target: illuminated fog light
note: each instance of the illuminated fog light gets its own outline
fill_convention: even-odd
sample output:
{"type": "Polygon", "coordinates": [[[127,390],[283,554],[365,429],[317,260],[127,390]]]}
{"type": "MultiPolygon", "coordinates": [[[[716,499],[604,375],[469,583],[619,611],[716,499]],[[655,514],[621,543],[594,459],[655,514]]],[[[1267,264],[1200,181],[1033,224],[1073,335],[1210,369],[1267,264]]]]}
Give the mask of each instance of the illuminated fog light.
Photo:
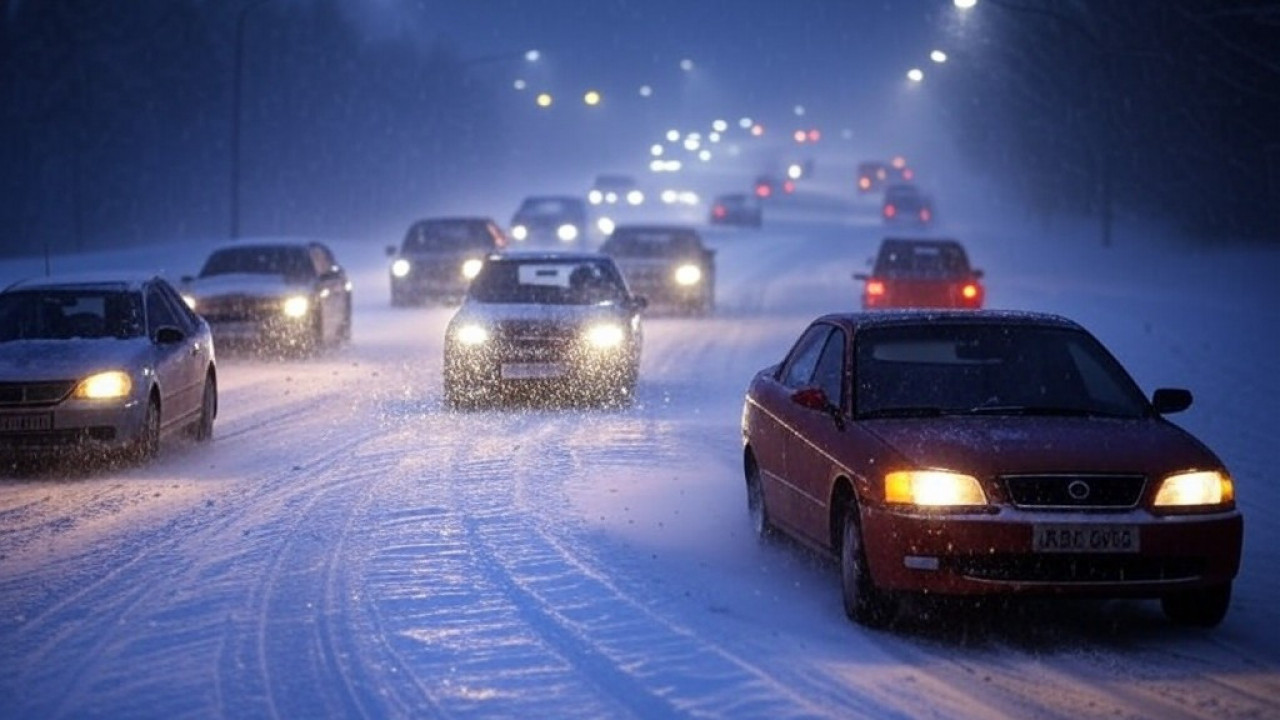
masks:
{"type": "Polygon", "coordinates": [[[621,345],[626,336],[621,326],[610,324],[602,324],[589,327],[585,338],[590,346],[597,349],[612,349],[621,345]]]}
{"type": "Polygon", "coordinates": [[[96,374],[84,379],[77,387],[74,395],[79,398],[90,399],[109,399],[126,397],[131,392],[132,382],[130,377],[127,373],[120,371],[109,371],[96,374]]]}
{"type": "Polygon", "coordinates": [[[483,267],[483,261],[479,259],[473,258],[465,261],[461,267],[461,272],[464,278],[468,280],[474,279],[483,267]]]}
{"type": "Polygon", "coordinates": [[[572,242],[578,238],[579,234],[578,228],[574,225],[566,223],[561,225],[557,229],[557,237],[564,242],[572,242]]]}
{"type": "Polygon", "coordinates": [[[283,313],[288,317],[293,318],[300,318],[304,317],[308,314],[310,306],[310,302],[308,298],[304,296],[293,296],[286,299],[283,304],[282,309],[283,313]]]}
{"type": "Polygon", "coordinates": [[[528,237],[528,227],[518,224],[512,227],[511,234],[514,239],[518,241],[525,241],[528,237]]]}
{"type": "Polygon", "coordinates": [[[1218,505],[1226,505],[1234,502],[1234,488],[1232,479],[1224,473],[1213,471],[1203,471],[1178,474],[1167,477],[1161,484],[1155,498],[1154,505],[1159,508],[1218,505]]]}
{"type": "Polygon", "coordinates": [[[702,271],[697,265],[689,264],[679,266],[676,270],[674,278],[677,284],[685,287],[695,285],[701,281],[702,277],[702,271]]]}
{"type": "Polygon", "coordinates": [[[969,475],[940,471],[900,471],[889,473],[885,478],[885,499],[887,503],[907,504],[925,507],[946,507],[986,505],[986,498],[977,479],[969,475]]]}
{"type": "Polygon", "coordinates": [[[474,324],[460,326],[455,332],[454,337],[460,344],[470,346],[475,346],[483,344],[487,342],[489,338],[489,334],[486,328],[480,325],[474,324]]]}
{"type": "Polygon", "coordinates": [[[407,260],[402,258],[394,261],[391,266],[391,272],[394,277],[401,278],[406,277],[411,272],[411,263],[407,260]]]}

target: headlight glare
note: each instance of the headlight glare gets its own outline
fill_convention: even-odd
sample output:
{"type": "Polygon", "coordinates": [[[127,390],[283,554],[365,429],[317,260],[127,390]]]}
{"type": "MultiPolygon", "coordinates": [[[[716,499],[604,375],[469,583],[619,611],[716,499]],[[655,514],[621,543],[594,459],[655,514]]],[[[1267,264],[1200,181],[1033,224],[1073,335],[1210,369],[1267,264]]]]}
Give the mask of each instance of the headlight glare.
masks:
{"type": "Polygon", "coordinates": [[[511,229],[511,236],[518,241],[523,241],[527,239],[528,235],[528,228],[521,224],[516,224],[511,229]]]}
{"type": "Polygon", "coordinates": [[[309,312],[310,302],[308,298],[304,296],[292,296],[285,300],[282,307],[283,312],[287,317],[294,318],[301,318],[306,316],[309,312]]]}
{"type": "Polygon", "coordinates": [[[612,324],[601,324],[592,326],[587,330],[586,339],[590,346],[597,349],[611,349],[620,346],[625,338],[625,333],[620,326],[612,324]]]}
{"type": "Polygon", "coordinates": [[[564,242],[571,242],[577,239],[579,234],[578,228],[572,224],[567,223],[560,225],[557,229],[557,237],[564,242]]]}
{"type": "Polygon", "coordinates": [[[474,258],[464,261],[461,267],[461,272],[464,278],[468,280],[474,279],[480,271],[483,265],[483,261],[479,259],[474,258]]]}
{"type": "Polygon", "coordinates": [[[182,294],[182,298],[185,304],[193,311],[197,310],[197,302],[196,298],[192,295],[188,294],[182,294]]]}
{"type": "Polygon", "coordinates": [[[459,327],[454,334],[455,339],[462,345],[473,346],[477,346],[483,344],[488,341],[489,337],[488,330],[483,326],[476,324],[467,324],[459,327]]]}
{"type": "Polygon", "coordinates": [[[896,471],[885,476],[885,499],[887,503],[913,505],[923,507],[943,507],[982,506],[987,504],[987,499],[977,479],[973,476],[943,471],[896,471]]]}
{"type": "Polygon", "coordinates": [[[699,283],[702,278],[702,271],[697,265],[689,264],[685,264],[678,267],[675,272],[674,278],[677,284],[684,286],[691,286],[699,283]]]}
{"type": "Polygon", "coordinates": [[[391,272],[394,277],[401,278],[406,277],[411,272],[411,263],[405,259],[401,258],[395,260],[391,266],[391,272]]]}
{"type": "Polygon", "coordinates": [[[615,230],[615,224],[610,217],[600,217],[597,221],[597,229],[604,235],[609,235],[615,230]]]}
{"type": "Polygon", "coordinates": [[[127,373],[120,371],[109,371],[91,375],[80,382],[75,391],[75,397],[86,399],[105,399],[122,398],[128,396],[132,388],[132,380],[127,373]]]}
{"type": "Polygon", "coordinates": [[[1165,478],[1158,489],[1154,502],[1155,508],[1178,508],[1212,506],[1228,506],[1234,503],[1234,487],[1232,479],[1225,473],[1217,471],[1199,471],[1176,474],[1165,478]]]}

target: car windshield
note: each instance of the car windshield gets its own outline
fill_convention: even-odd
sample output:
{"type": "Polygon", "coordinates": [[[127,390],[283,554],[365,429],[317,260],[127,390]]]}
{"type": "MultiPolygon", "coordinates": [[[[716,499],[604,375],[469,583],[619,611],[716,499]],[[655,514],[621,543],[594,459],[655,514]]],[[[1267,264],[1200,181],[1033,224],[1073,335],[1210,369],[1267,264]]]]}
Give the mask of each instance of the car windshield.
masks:
{"type": "Polygon", "coordinates": [[[566,216],[580,215],[584,212],[580,205],[567,199],[551,198],[526,199],[520,207],[517,214],[521,216],[535,219],[544,218],[554,218],[566,216]]]}
{"type": "Polygon", "coordinates": [[[1150,408],[1139,388],[1114,359],[1090,334],[1072,329],[1011,324],[940,324],[878,327],[863,330],[857,337],[855,350],[856,414],[863,417],[933,414],[1046,414],[1142,417],[1150,408]]]}
{"type": "Polygon", "coordinates": [[[695,255],[703,248],[699,239],[693,232],[657,230],[619,230],[614,232],[601,248],[602,252],[617,256],[648,258],[677,257],[695,255]]]}
{"type": "Polygon", "coordinates": [[[963,276],[969,274],[970,268],[967,257],[962,247],[955,243],[931,242],[902,242],[890,241],[883,245],[876,261],[874,271],[876,275],[891,277],[897,276],[948,277],[963,276]]]}
{"type": "Polygon", "coordinates": [[[207,277],[231,274],[253,274],[282,276],[290,280],[305,280],[314,277],[314,267],[307,249],[299,247],[242,247],[217,250],[208,258],[200,273],[200,277],[207,277]]]}
{"type": "Polygon", "coordinates": [[[519,260],[501,259],[487,262],[469,287],[469,298],[477,302],[501,304],[591,305],[622,302],[626,294],[623,281],[612,263],[594,259],[580,260],[547,259],[519,260]]]}
{"type": "Polygon", "coordinates": [[[418,223],[411,227],[403,241],[402,250],[407,253],[418,252],[451,252],[470,250],[494,250],[494,241],[486,226],[482,223],[462,221],[433,221],[418,223]]]}
{"type": "Polygon", "coordinates": [[[0,342],[23,340],[51,340],[113,338],[124,339],[143,335],[141,304],[137,293],[119,291],[58,289],[52,290],[13,291],[0,294],[0,342]]]}

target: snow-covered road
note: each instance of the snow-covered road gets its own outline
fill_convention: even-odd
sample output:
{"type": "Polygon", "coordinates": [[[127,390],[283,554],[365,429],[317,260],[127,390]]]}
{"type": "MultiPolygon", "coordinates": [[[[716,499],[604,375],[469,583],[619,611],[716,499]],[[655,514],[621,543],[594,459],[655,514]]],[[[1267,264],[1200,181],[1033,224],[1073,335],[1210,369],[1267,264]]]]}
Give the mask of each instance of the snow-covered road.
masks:
{"type": "Polygon", "coordinates": [[[1170,626],[1154,602],[1027,603],[1003,610],[940,611],[929,607],[893,633],[864,630],[843,618],[834,568],[786,542],[761,546],[749,529],[740,466],[739,412],[745,383],[758,368],[776,361],[812,316],[857,304],[850,273],[863,267],[882,231],[865,218],[830,214],[816,221],[772,221],[762,232],[718,232],[719,310],[709,319],[649,317],[637,405],[620,411],[537,407],[447,413],[440,403],[440,369],[447,308],[391,309],[379,243],[334,245],[357,276],[356,328],[353,345],[304,362],[222,355],[220,413],[210,446],[168,444],[150,466],[107,470],[71,468],[0,480],[0,717],[422,717],[1257,718],[1280,717],[1280,611],[1274,601],[1280,526],[1268,512],[1280,497],[1271,477],[1280,396],[1278,306],[1259,302],[1280,278],[1280,252],[1252,249],[1146,254],[1139,243],[1104,249],[1078,241],[955,228],[987,275],[991,306],[1060,311],[1096,331],[1148,391],[1163,384],[1191,387],[1198,402],[1177,419],[1216,449],[1234,472],[1246,521],[1246,556],[1233,607],[1222,627],[1207,631],[1170,626]]]}

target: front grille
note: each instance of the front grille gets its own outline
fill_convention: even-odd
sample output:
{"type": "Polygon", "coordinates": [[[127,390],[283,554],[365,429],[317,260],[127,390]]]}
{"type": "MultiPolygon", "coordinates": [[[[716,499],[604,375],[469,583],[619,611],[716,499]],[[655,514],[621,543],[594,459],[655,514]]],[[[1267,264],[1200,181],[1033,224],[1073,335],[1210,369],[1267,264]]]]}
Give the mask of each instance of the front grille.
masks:
{"type": "Polygon", "coordinates": [[[1005,476],[1001,478],[1013,504],[1019,508],[1038,509],[1121,510],[1135,507],[1140,500],[1145,483],[1145,476],[1136,475],[1052,474],[1048,475],[1027,475],[1005,476]]]}
{"type": "Polygon", "coordinates": [[[274,317],[280,313],[280,300],[276,298],[237,294],[210,297],[201,299],[198,304],[198,311],[210,322],[232,322],[259,321],[274,317]]]}
{"type": "Polygon", "coordinates": [[[995,582],[1081,584],[1114,583],[1166,582],[1193,580],[1203,575],[1205,568],[1204,559],[1188,557],[1149,557],[1138,555],[1109,555],[1091,554],[1055,555],[987,555],[971,558],[954,558],[948,562],[956,572],[967,577],[995,582]]]}
{"type": "Polygon", "coordinates": [[[504,358],[512,361],[525,362],[557,361],[565,359],[573,353],[577,340],[578,330],[575,326],[543,321],[506,321],[499,324],[497,328],[496,339],[504,358]]]}
{"type": "Polygon", "coordinates": [[[76,384],[76,380],[57,381],[22,383],[0,383],[0,406],[9,407],[36,407],[53,405],[65,399],[72,391],[76,384]]]}

